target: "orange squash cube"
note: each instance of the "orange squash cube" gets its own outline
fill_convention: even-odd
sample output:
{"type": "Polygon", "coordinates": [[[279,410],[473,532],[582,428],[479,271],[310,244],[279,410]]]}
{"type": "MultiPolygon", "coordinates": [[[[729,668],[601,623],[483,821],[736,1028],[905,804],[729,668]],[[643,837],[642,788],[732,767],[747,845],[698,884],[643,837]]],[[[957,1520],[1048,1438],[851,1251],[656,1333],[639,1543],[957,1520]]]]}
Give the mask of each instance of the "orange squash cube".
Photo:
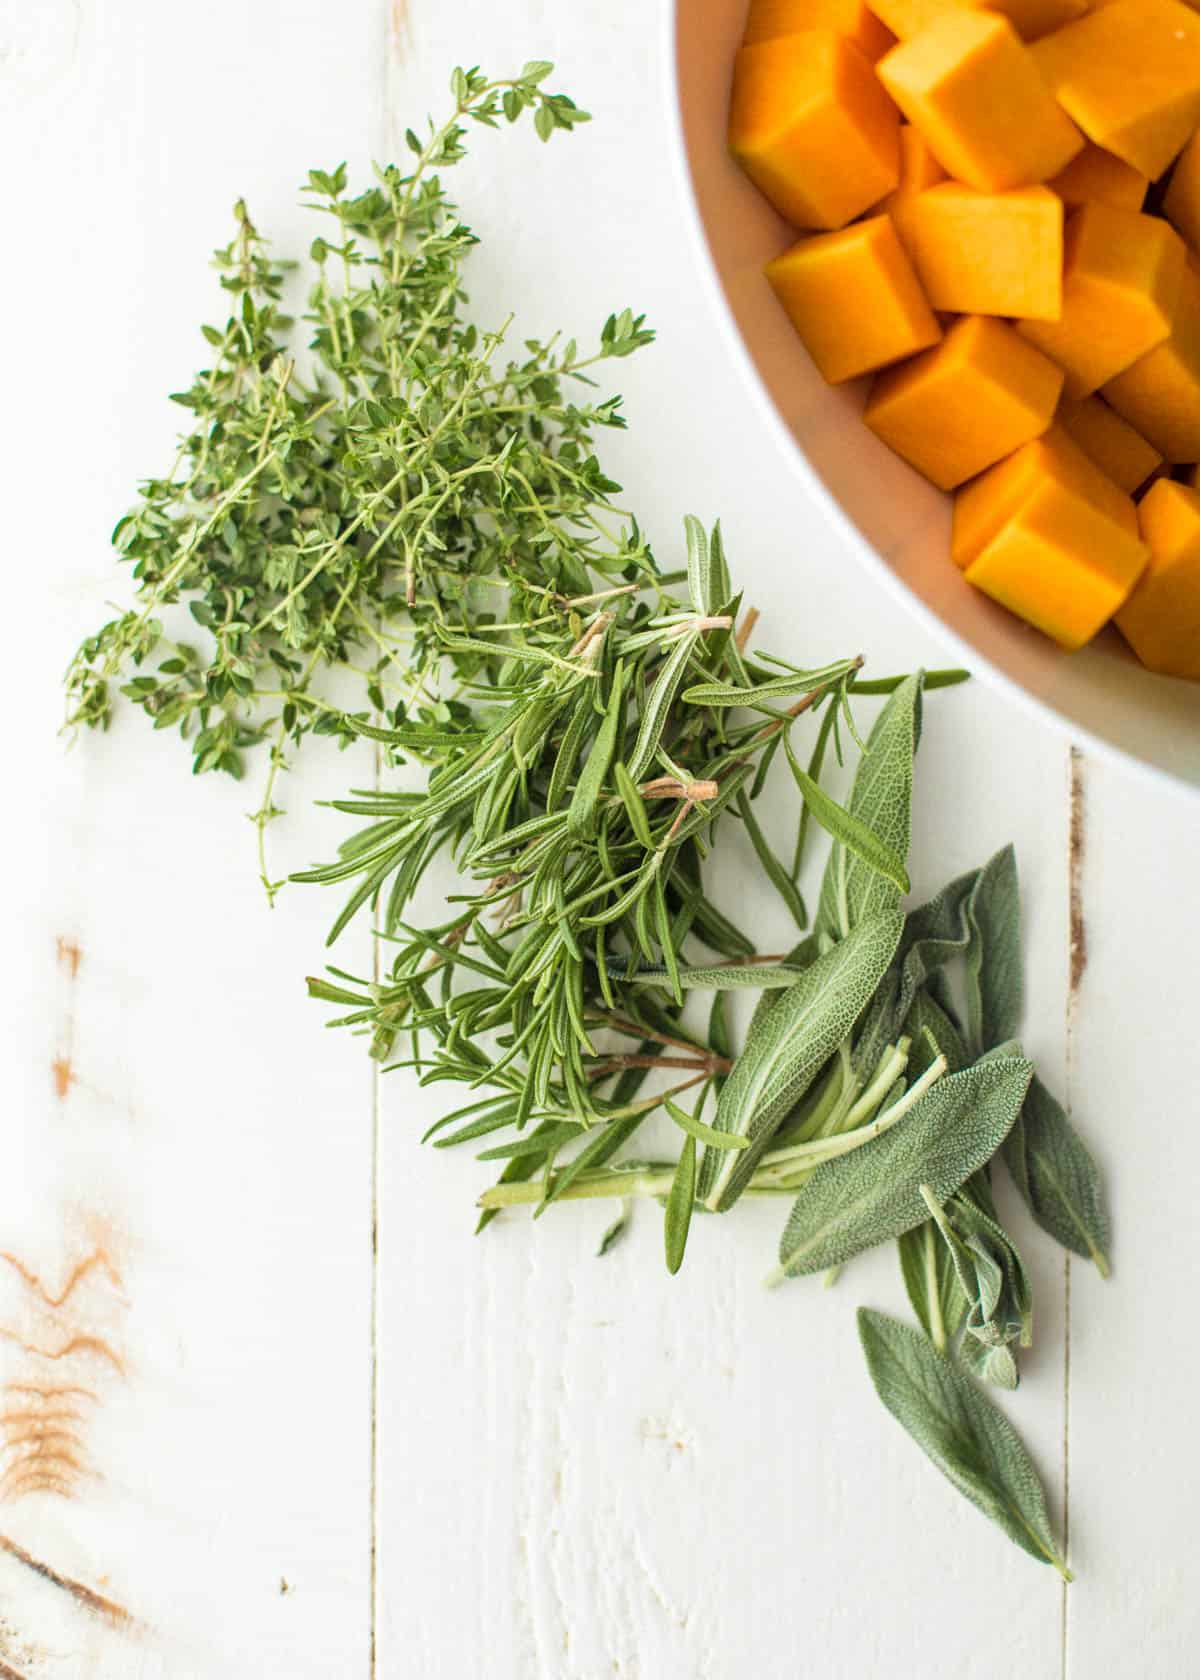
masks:
{"type": "Polygon", "coordinates": [[[1168,338],[1186,263],[1186,248],[1176,233],[1162,220],[1100,204],[1088,204],[1075,212],[1066,225],[1063,303],[1060,320],[1022,323],[1019,331],[1067,371],[1066,392],[1075,401],[1093,392],[1168,338]]]}
{"type": "Polygon", "coordinates": [[[1191,488],[1164,478],[1154,485],[1139,507],[1143,538],[1149,550],[1149,561],[1132,594],[1116,616],[1117,626],[1144,666],[1161,673],[1200,680],[1200,496],[1191,488]]]}
{"type": "Polygon", "coordinates": [[[1077,403],[1063,403],[1057,418],[1064,430],[1105,475],[1122,490],[1131,495],[1140,488],[1163,463],[1161,454],[1126,421],[1097,396],[1091,396],[1077,403]]]}
{"type": "Polygon", "coordinates": [[[1057,320],[1062,309],[1064,207],[1060,198],[1043,186],[996,194],[982,194],[955,182],[947,182],[916,196],[904,210],[904,236],[932,308],[948,312],[1057,320]]]}
{"type": "Polygon", "coordinates": [[[1189,263],[1185,268],[1172,323],[1171,337],[1103,388],[1105,399],[1171,463],[1192,463],[1200,461],[1200,278],[1189,263]]]}
{"type": "Polygon", "coordinates": [[[752,0],[743,37],[743,45],[749,46],[781,36],[827,27],[846,37],[873,63],[894,44],[895,37],[863,0],[752,0]]]}
{"type": "Polygon", "coordinates": [[[910,38],[947,11],[959,9],[972,10],[987,9],[1007,17],[1022,37],[1030,41],[1085,14],[1089,0],[870,0],[872,8],[893,33],[903,39],[910,38]]]}
{"type": "Polygon", "coordinates": [[[1200,131],[1187,145],[1177,162],[1165,198],[1163,208],[1168,219],[1195,252],[1200,252],[1200,131]]]}
{"type": "Polygon", "coordinates": [[[899,116],[863,55],[849,40],[828,29],[772,38],[739,50],[735,66],[729,130],[730,149],[748,175],[785,218],[800,228],[836,229],[844,226],[895,188],[899,178],[899,116]]]}
{"type": "Polygon", "coordinates": [[[1065,494],[1052,482],[1043,481],[966,571],[967,581],[1071,651],[1088,642],[1126,601],[1146,564],[1147,552],[1141,540],[1121,530],[1085,500],[1065,494]]]}
{"type": "Polygon", "coordinates": [[[922,192],[946,180],[946,174],[918,130],[906,123],[900,129],[900,181],[897,188],[879,207],[890,215],[900,238],[906,249],[911,250],[907,229],[908,212],[916,197],[922,192]]]}
{"type": "Polygon", "coordinates": [[[952,490],[1048,430],[1062,389],[1063,372],[999,320],[975,316],[956,321],[939,345],[877,377],[865,408],[864,422],[893,449],[940,489],[952,490]]]}
{"type": "Polygon", "coordinates": [[[890,51],[877,65],[878,76],[910,122],[924,135],[936,157],[953,178],[988,194],[1040,182],[1059,174],[1083,148],[1083,138],[1051,96],[1032,57],[1007,20],[993,13],[955,8],[944,13],[915,36],[890,51]]]}
{"type": "Polygon", "coordinates": [[[1075,160],[1061,174],[1046,183],[1070,209],[1090,203],[1107,204],[1119,209],[1138,212],[1143,208],[1150,183],[1147,177],[1113,154],[1089,142],[1075,160]]]}
{"type": "Polygon", "coordinates": [[[1051,92],[1092,142],[1119,156],[1151,180],[1162,175],[1187,142],[1200,120],[1200,15],[1177,0],[1115,0],[1036,42],[1030,50],[1051,92]]]}
{"type": "Polygon", "coordinates": [[[1053,484],[1062,498],[1084,500],[1100,517],[1128,537],[1138,537],[1137,510],[1130,496],[1116,487],[1057,423],[1045,434],[961,489],[955,498],[951,557],[962,570],[969,567],[1018,513],[1039,486],[1053,484]]]}
{"type": "Polygon", "coordinates": [[[900,131],[900,178],[897,191],[903,193],[919,193],[947,180],[947,173],[934,155],[923,135],[910,124],[903,124],[900,131]]]}
{"type": "Polygon", "coordinates": [[[941,328],[923,295],[911,263],[886,213],[839,232],[806,238],[766,265],[766,276],[824,378],[838,384],[923,350],[941,339],[941,328]]]}

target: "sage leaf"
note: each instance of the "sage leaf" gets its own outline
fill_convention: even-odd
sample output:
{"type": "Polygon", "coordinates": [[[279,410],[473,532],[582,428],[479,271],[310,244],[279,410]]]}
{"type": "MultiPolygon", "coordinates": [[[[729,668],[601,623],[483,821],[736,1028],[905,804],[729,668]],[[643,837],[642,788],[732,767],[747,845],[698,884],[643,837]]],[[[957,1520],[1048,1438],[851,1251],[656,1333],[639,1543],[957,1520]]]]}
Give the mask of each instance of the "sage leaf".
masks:
{"type": "Polygon", "coordinates": [[[967,1301],[961,1290],[951,1253],[931,1219],[897,1239],[902,1276],[913,1309],[926,1334],[939,1352],[946,1352],[956,1337],[967,1309],[967,1301]]]}
{"type": "Polygon", "coordinates": [[[1019,1118],[1004,1145],[1003,1155],[1012,1177],[1036,1221],[1063,1247],[1093,1261],[1104,1278],[1110,1275],[1111,1232],[1100,1175],[1094,1161],[1062,1107],[1039,1078],[1034,1078],[1019,1118]]]}
{"type": "Polygon", "coordinates": [[[789,736],[784,734],[785,749],[794,780],[812,817],[844,848],[890,883],[902,894],[910,892],[910,881],[904,864],[878,834],[830,796],[797,760],[789,736]]]}
{"type": "Polygon", "coordinates": [[[908,914],[901,949],[901,1009],[905,1015],[919,992],[952,961],[966,955],[971,938],[971,931],[967,916],[967,904],[979,881],[982,872],[978,868],[953,880],[933,899],[908,914]]]}
{"type": "Polygon", "coordinates": [[[916,996],[906,1018],[906,1029],[913,1039],[913,1048],[908,1065],[913,1076],[919,1076],[939,1053],[944,1057],[951,1071],[960,1071],[970,1064],[970,1056],[962,1034],[940,1005],[926,990],[922,989],[916,996]]]}
{"type": "Polygon", "coordinates": [[[668,1271],[674,1276],[682,1265],[694,1205],[696,1184],[697,1141],[693,1134],[686,1138],[667,1200],[664,1219],[665,1254],[668,1271]]]}
{"type": "Polygon", "coordinates": [[[964,1336],[958,1350],[958,1359],[979,1381],[1009,1391],[1015,1391],[1019,1386],[1020,1373],[1016,1357],[1009,1343],[987,1343],[970,1336],[964,1336]]]}
{"type": "MultiPolygon", "coordinates": [[[[847,809],[860,825],[872,831],[896,858],[906,861],[910,844],[913,765],[919,733],[922,674],[916,672],[894,691],[877,719],[859,763],[847,809]]],[[[815,929],[843,938],[870,916],[897,908],[902,891],[839,841],[834,847],[824,877],[815,929]]]]}
{"type": "Polygon", "coordinates": [[[874,1387],[884,1405],[956,1488],[1031,1556],[1052,1566],[1068,1582],[1072,1577],[1051,1529],[1044,1490],[1030,1455],[1007,1419],[987,1397],[919,1332],[878,1312],[863,1308],[858,1313],[859,1333],[874,1387]]]}
{"type": "MultiPolygon", "coordinates": [[[[625,672],[623,663],[619,661],[613,677],[607,709],[577,782],[568,811],[568,830],[576,836],[589,834],[592,829],[596,807],[609,771],[624,716],[624,698],[625,672]]],[[[564,742],[564,752],[571,741],[575,725],[573,719],[564,742]]]]}
{"type": "Polygon", "coordinates": [[[807,1090],[828,1059],[853,1030],[892,961],[903,927],[903,917],[895,910],[864,921],[853,935],[813,962],[767,1012],[753,1022],[743,1049],[721,1093],[716,1117],[719,1129],[749,1138],[752,1146],[736,1155],[706,1150],[701,1175],[701,1197],[711,1211],[725,1211],[738,1199],[775,1130],[807,1090]]]}
{"type": "Polygon", "coordinates": [[[927,1184],[940,1201],[945,1201],[993,1156],[1010,1130],[1024,1101],[1033,1071],[1031,1063],[1015,1057],[989,1062],[943,1078],[922,1096],[902,1123],[850,1154],[824,1163],[798,1194],[780,1244],[780,1271],[787,1277],[823,1271],[923,1223],[929,1212],[920,1187],[927,1184]]]}
{"type": "Polygon", "coordinates": [[[1017,1036],[1023,1010],[1023,992],[1019,888],[1014,850],[1010,845],[996,854],[983,868],[965,906],[971,935],[966,955],[968,1029],[978,1051],[1017,1036]]]}
{"type": "Polygon", "coordinates": [[[925,1197],[941,1237],[952,1259],[959,1285],[968,1303],[963,1351],[979,1375],[1008,1389],[1018,1385],[1017,1363],[1009,1348],[1014,1341],[1028,1347],[1032,1340],[1032,1292],[1024,1266],[1012,1240],[997,1221],[986,1180],[981,1173],[966,1189],[941,1206],[925,1186],[925,1197]],[[979,1350],[989,1350],[996,1356],[988,1360],[979,1350]]]}

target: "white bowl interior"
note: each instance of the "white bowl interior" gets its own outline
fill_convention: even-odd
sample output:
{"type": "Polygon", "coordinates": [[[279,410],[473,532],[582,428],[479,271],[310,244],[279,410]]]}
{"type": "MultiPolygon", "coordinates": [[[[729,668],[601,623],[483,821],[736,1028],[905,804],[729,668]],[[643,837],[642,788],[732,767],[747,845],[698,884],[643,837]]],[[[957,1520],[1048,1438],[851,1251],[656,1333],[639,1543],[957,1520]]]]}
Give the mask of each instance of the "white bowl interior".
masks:
{"type": "Polygon", "coordinates": [[[725,131],[731,70],[745,15],[745,0],[676,0],[674,55],[679,138],[703,243],[707,248],[731,339],[767,403],[785,452],[844,530],[856,552],[950,640],[962,662],[1068,728],[1075,739],[1200,792],[1200,684],[1154,675],[1140,667],[1114,629],[1079,654],[1067,655],[966,584],[949,557],[950,501],[890,452],[860,421],[866,382],[834,389],[823,382],[763,278],[763,264],[797,237],[736,167],[725,148],[725,131]]]}

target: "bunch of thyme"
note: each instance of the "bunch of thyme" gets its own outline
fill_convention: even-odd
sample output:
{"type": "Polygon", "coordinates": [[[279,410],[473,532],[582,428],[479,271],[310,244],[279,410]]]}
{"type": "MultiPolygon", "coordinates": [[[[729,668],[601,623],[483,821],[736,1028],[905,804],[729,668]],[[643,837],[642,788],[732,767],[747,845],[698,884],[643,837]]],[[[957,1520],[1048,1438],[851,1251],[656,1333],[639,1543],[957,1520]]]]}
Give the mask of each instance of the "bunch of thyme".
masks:
{"type": "Polygon", "coordinates": [[[304,192],[333,229],[312,241],[313,279],[300,329],[281,308],[288,264],[274,260],[243,203],[236,205],[236,234],[214,261],[232,310],[224,325],[202,328],[214,360],[176,400],[195,416],[169,472],[142,485],[139,504],[116,527],[114,541],[137,581],[137,604],[84,640],[67,672],[68,724],[108,726],[113,682],[159,728],[176,728],[189,743],[195,770],[242,775],[247,748],[264,741],[270,760],[256,821],[263,881],[272,894],[261,835],[274,817],[277,776],[309,732],[351,741],[361,717],[403,718],[445,650],[434,632],[447,617],[486,615],[495,579],[519,576],[573,593],[589,590],[593,573],[620,578],[640,567],[646,549],[635,525],[616,531],[609,500],[618,487],[603,474],[593,449],[595,431],[623,425],[618,398],[591,400],[589,368],[639,349],[653,336],[628,309],[609,317],[592,352],[557,337],[526,341],[518,359],[500,359],[509,320],[482,334],[464,315],[463,263],[475,242],[435,173],[464,157],[465,121],[492,127],[530,112],[543,140],[589,119],[564,95],[542,90],[552,65],[532,61],[513,79],[492,81],[476,69],[454,71],[452,115],[423,139],[408,130],[412,168],[382,167],[366,192],[348,195],[346,168],[311,171],[304,192]],[[200,641],[166,635],[164,610],[185,600],[200,641]],[[361,685],[361,707],[346,707],[346,671],[361,685]]]}

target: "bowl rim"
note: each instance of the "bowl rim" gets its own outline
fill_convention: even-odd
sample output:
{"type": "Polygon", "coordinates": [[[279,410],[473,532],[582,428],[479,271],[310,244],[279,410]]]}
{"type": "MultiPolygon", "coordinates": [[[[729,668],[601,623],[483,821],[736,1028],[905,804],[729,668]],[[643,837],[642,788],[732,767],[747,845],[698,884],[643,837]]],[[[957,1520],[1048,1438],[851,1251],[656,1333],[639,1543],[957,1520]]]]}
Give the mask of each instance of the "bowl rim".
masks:
{"type": "Polygon", "coordinates": [[[743,336],[721,280],[701,212],[685,127],[679,62],[681,26],[688,0],[672,0],[663,10],[663,57],[671,166],[686,212],[687,232],[704,278],[703,288],[727,346],[781,456],[856,558],[893,597],[958,658],[962,667],[1015,704],[1022,714],[1052,728],[1067,746],[1080,748],[1154,786],[1196,802],[1200,800],[1200,784],[1146,759],[1066,717],[1048,701],[1036,697],[950,627],[886,563],[831,494],[776,407],[743,336]]]}

